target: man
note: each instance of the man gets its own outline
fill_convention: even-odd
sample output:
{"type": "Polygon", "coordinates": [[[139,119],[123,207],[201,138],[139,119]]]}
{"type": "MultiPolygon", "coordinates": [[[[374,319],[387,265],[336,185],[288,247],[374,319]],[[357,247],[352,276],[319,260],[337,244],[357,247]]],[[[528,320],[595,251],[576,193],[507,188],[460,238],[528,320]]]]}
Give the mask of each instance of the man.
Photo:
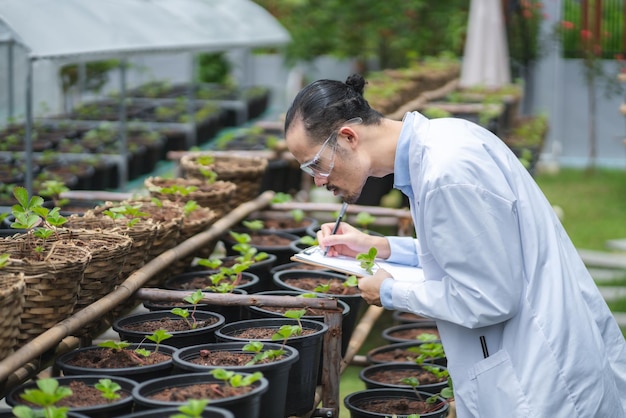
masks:
{"type": "Polygon", "coordinates": [[[355,74],[346,81],[318,80],[301,90],[286,114],[285,131],[288,148],[319,187],[325,187],[349,202],[356,202],[368,176],[380,177],[394,172],[394,185],[409,198],[417,238],[369,236],[343,222],[334,236],[328,223],[317,233],[321,247],[329,247],[329,256],[340,254],[354,256],[376,246],[379,257],[423,269],[425,280],[396,280],[380,268],[374,275],[360,279],[359,287],[366,302],[435,319],[446,353],[459,417],[543,417],[626,417],[626,345],[620,329],[546,198],[517,158],[499,138],[476,124],[460,119],[449,118],[429,120],[417,112],[407,113],[402,121],[389,120],[371,108],[363,96],[364,78],[355,74]]]}

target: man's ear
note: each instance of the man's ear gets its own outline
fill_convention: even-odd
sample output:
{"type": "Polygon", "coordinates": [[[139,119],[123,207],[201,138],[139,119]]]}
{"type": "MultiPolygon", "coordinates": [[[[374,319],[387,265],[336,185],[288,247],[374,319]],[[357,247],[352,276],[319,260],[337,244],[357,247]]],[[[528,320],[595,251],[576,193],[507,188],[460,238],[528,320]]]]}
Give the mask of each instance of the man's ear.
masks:
{"type": "Polygon", "coordinates": [[[341,128],[340,127],[339,134],[343,139],[347,141],[347,142],[350,147],[354,147],[358,143],[359,137],[358,139],[358,134],[352,127],[348,126],[345,126],[341,128]]]}

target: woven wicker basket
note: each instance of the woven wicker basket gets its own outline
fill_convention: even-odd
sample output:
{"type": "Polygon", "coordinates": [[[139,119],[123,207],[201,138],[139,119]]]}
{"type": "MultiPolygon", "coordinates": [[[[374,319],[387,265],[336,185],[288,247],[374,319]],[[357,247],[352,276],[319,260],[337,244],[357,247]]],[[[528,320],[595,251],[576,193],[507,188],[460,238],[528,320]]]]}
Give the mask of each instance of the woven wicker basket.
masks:
{"type": "Polygon", "coordinates": [[[63,240],[47,241],[38,243],[43,250],[41,260],[33,260],[28,257],[33,251],[28,236],[24,235],[16,238],[7,238],[0,240],[0,253],[9,253],[11,262],[4,269],[9,272],[23,272],[25,277],[25,288],[24,293],[25,299],[18,339],[18,346],[25,344],[72,314],[77,300],[81,282],[91,257],[90,251],[75,242],[63,240]]]}
{"type": "Polygon", "coordinates": [[[126,261],[127,256],[131,249],[133,242],[131,238],[123,234],[95,229],[70,229],[71,236],[85,243],[92,255],[91,261],[85,270],[84,277],[80,284],[80,289],[74,313],[108,294],[114,287],[116,281],[126,261]]]}
{"type": "MultiPolygon", "coordinates": [[[[158,205],[150,199],[146,198],[139,198],[117,203],[112,203],[108,202],[102,206],[95,209],[97,211],[106,207],[111,207],[117,204],[127,204],[138,207],[141,212],[149,213],[149,218],[159,226],[152,240],[152,244],[147,251],[147,263],[164,252],[178,245],[183,223],[184,215],[183,207],[178,203],[168,200],[161,200],[158,205]]],[[[147,287],[155,287],[161,284],[166,278],[163,274],[157,274],[144,285],[147,287]]]]}
{"type": "MultiPolygon", "coordinates": [[[[215,223],[218,218],[214,211],[206,207],[197,207],[194,211],[187,215],[184,220],[179,242],[180,243],[205,230],[215,223]]],[[[169,277],[183,273],[186,269],[190,267],[194,257],[208,258],[214,250],[219,238],[216,238],[205,245],[197,252],[188,256],[183,257],[171,265],[166,271],[165,275],[169,277]]]]}
{"type": "Polygon", "coordinates": [[[264,158],[254,156],[236,155],[229,155],[206,153],[201,154],[188,154],[182,157],[180,161],[180,165],[186,178],[205,179],[202,170],[211,170],[215,172],[218,180],[229,181],[236,184],[237,188],[236,192],[231,201],[231,206],[235,207],[243,203],[256,198],[259,193],[263,177],[268,164],[268,160],[264,158]],[[209,165],[200,164],[199,159],[207,155],[212,155],[215,161],[209,165]]]}
{"type": "Polygon", "coordinates": [[[24,298],[25,282],[23,273],[12,273],[2,272],[0,276],[0,360],[4,359],[14,351],[20,331],[21,317],[24,305],[24,298]]]}
{"type": "Polygon", "coordinates": [[[219,180],[213,183],[209,183],[205,179],[191,178],[183,178],[179,177],[170,179],[157,177],[149,177],[144,181],[144,185],[148,190],[151,196],[158,198],[162,201],[167,200],[182,202],[194,200],[198,205],[212,209],[216,213],[217,217],[222,217],[231,210],[231,201],[236,192],[236,185],[231,182],[223,181],[219,180]],[[165,193],[162,189],[172,188],[173,186],[188,187],[196,187],[197,190],[184,194],[179,191],[172,193],[165,193]]]}
{"type": "Polygon", "coordinates": [[[114,281],[112,288],[113,289],[123,282],[131,274],[136,270],[142,267],[148,259],[149,253],[153,240],[161,226],[150,219],[139,218],[138,222],[129,227],[127,219],[112,219],[100,212],[88,211],[81,217],[70,216],[65,226],[72,228],[82,228],[89,229],[100,228],[132,238],[132,246],[128,253],[125,261],[118,276],[114,281]]]}

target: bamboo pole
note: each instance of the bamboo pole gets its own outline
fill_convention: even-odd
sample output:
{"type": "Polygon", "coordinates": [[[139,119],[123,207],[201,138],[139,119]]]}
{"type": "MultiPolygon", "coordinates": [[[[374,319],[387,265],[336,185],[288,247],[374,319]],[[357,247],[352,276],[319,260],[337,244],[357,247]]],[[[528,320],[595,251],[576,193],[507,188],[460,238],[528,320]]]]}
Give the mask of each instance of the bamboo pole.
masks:
{"type": "MultiPolygon", "coordinates": [[[[350,340],[345,354],[341,362],[341,365],[339,371],[339,377],[343,373],[363,344],[369,335],[370,332],[378,319],[385,310],[381,307],[370,305],[354,330],[350,340]]],[[[324,394],[324,388],[319,386],[316,390],[315,405],[319,405],[324,394]]],[[[339,406],[337,405],[337,415],[332,416],[336,418],[338,417],[339,406]]]]}
{"type": "MultiPolygon", "coordinates": [[[[249,295],[210,293],[205,293],[199,303],[204,303],[225,306],[267,306],[291,308],[301,308],[308,307],[316,309],[327,309],[338,310],[338,304],[336,299],[326,298],[296,298],[292,296],[262,295],[257,295],[253,294],[249,295]]],[[[176,290],[169,290],[153,288],[141,288],[136,293],[137,297],[153,301],[179,301],[195,292],[176,290]]]]}
{"type": "Polygon", "coordinates": [[[222,235],[231,227],[255,211],[267,206],[276,193],[268,190],[254,200],[242,204],[216,222],[208,229],[188,239],[177,246],[161,254],[130,275],[119,287],[104,297],[62,321],[33,339],[0,362],[0,382],[4,382],[23,365],[40,356],[53,347],[66,337],[101,317],[124,301],[140,288],[153,276],[180,258],[189,255],[199,247],[203,246],[222,235]]]}

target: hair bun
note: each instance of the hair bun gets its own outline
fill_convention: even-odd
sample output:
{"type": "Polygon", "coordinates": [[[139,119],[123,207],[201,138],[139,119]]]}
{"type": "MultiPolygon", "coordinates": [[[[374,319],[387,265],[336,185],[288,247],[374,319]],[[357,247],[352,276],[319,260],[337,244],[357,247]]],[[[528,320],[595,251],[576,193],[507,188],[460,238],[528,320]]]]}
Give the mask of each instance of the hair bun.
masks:
{"type": "Polygon", "coordinates": [[[365,83],[365,79],[359,74],[354,74],[348,77],[345,83],[347,86],[351,88],[360,95],[363,95],[365,83]]]}

